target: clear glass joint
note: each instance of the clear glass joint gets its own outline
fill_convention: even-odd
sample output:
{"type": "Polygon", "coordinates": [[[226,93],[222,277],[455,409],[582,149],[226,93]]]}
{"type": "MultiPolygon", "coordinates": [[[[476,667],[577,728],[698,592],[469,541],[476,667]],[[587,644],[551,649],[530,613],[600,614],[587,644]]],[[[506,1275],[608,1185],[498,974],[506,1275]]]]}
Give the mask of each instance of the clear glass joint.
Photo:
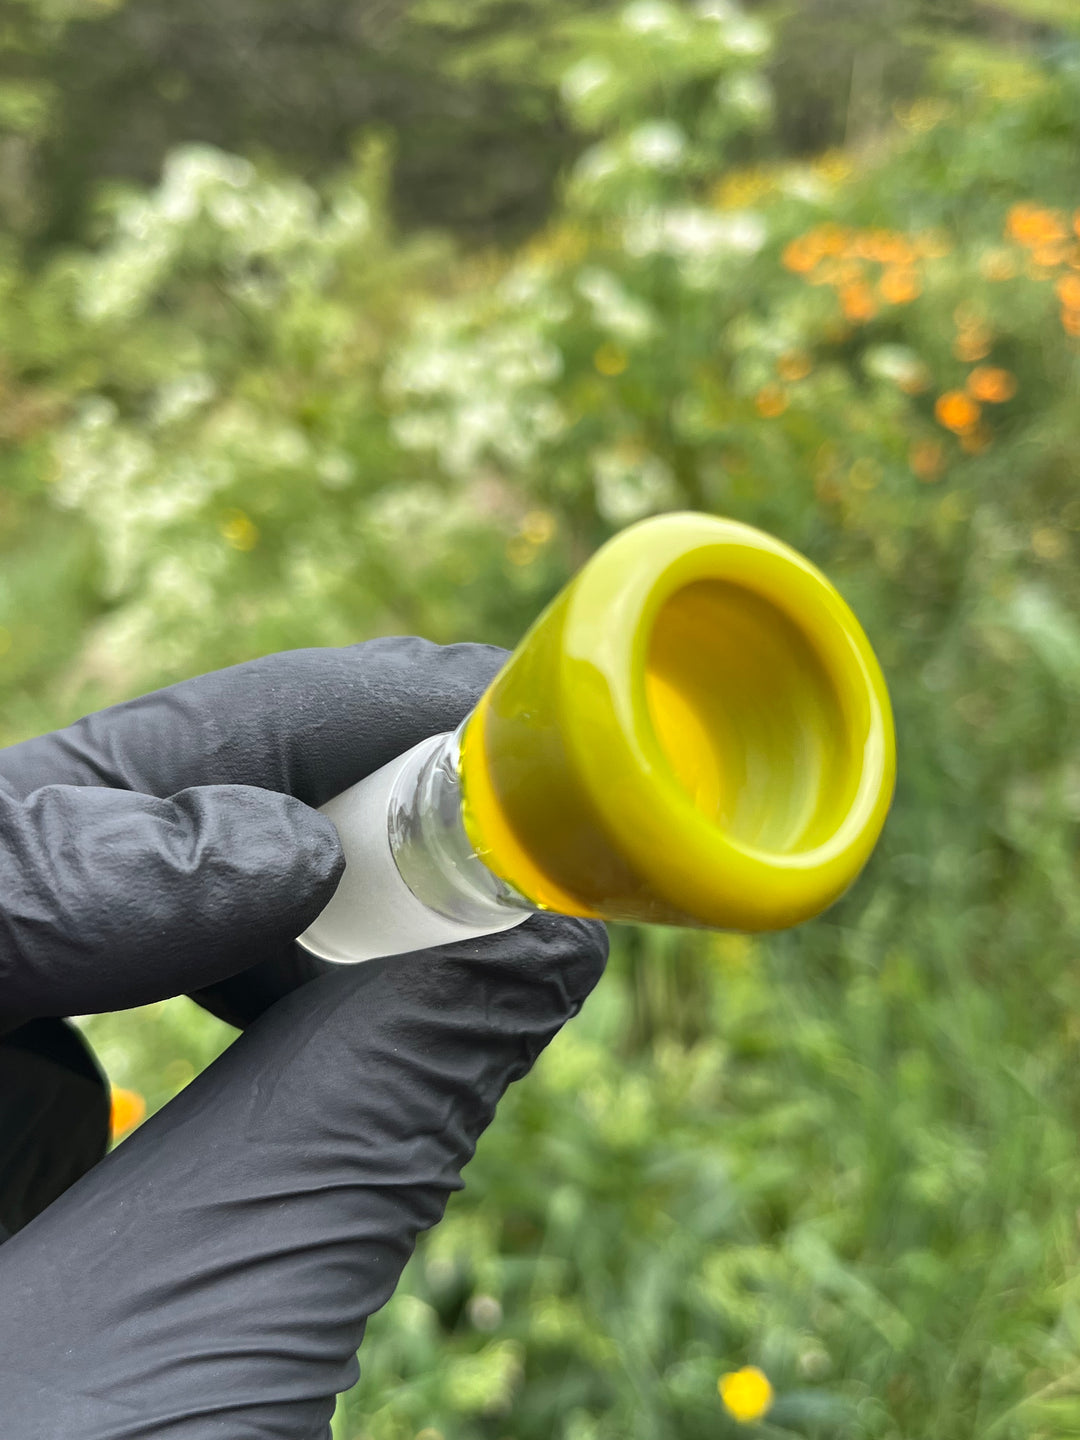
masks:
{"type": "Polygon", "coordinates": [[[428,748],[418,749],[413,760],[401,771],[392,789],[388,813],[388,830],[391,852],[404,882],[423,904],[449,919],[465,924],[485,925],[494,920],[506,920],[512,912],[524,916],[537,908],[487,867],[476,854],[463,824],[460,767],[460,742],[465,722],[456,731],[433,737],[428,748]]]}

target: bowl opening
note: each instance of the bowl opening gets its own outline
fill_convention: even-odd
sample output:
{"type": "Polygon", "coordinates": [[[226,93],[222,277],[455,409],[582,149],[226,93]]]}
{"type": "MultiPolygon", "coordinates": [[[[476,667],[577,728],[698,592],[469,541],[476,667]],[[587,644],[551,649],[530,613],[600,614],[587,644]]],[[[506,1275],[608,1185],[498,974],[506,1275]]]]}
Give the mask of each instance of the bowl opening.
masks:
{"type": "Polygon", "coordinates": [[[743,586],[723,580],[698,580],[679,589],[660,606],[647,643],[645,694],[649,720],[665,765],[699,812],[738,845],[781,856],[805,855],[831,839],[849,813],[860,775],[842,697],[807,631],[770,600],[743,586]]]}

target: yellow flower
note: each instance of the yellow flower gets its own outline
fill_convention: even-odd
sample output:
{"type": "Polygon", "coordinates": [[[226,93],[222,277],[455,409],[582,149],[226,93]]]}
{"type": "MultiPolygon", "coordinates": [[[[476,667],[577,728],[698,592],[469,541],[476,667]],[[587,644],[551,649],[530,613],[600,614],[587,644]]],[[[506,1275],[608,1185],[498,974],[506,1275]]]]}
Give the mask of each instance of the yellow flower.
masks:
{"type": "Polygon", "coordinates": [[[787,398],[782,388],[772,383],[763,387],[757,394],[754,401],[758,413],[764,418],[775,418],[782,414],[787,407],[787,398]]]}
{"type": "Polygon", "coordinates": [[[935,406],[935,415],[939,422],[946,428],[959,434],[972,430],[979,421],[981,409],[978,403],[961,391],[955,390],[943,393],[938,399],[935,406]]]}
{"type": "Polygon", "coordinates": [[[710,189],[710,199],[715,207],[721,209],[743,209],[758,203],[777,188],[776,173],[765,168],[757,168],[731,172],[723,177],[710,189]]]}
{"type": "Polygon", "coordinates": [[[231,547],[240,551],[250,551],[257,545],[259,536],[258,528],[246,513],[237,509],[227,511],[223,517],[219,528],[223,537],[231,547]]]}
{"type": "Polygon", "coordinates": [[[830,150],[815,158],[811,163],[810,168],[829,184],[840,185],[854,173],[854,167],[849,156],[838,150],[830,150]]]}
{"type": "Polygon", "coordinates": [[[777,372],[784,381],[793,382],[803,379],[811,373],[813,366],[812,360],[805,352],[797,351],[790,351],[780,356],[777,362],[777,372]]]}
{"type": "Polygon", "coordinates": [[[734,1372],[730,1372],[721,1376],[718,1382],[718,1390],[724,1405],[738,1423],[752,1423],[764,1417],[772,1406],[774,1395],[773,1389],[766,1375],[758,1367],[748,1366],[734,1372]]]}
{"type": "Polygon", "coordinates": [[[595,353],[593,359],[594,366],[601,375],[612,377],[620,375],[627,369],[629,361],[625,351],[609,342],[600,346],[595,353]]]}
{"type": "Polygon", "coordinates": [[[531,545],[542,546],[552,539],[557,527],[556,517],[550,512],[543,510],[534,510],[527,513],[521,522],[520,531],[523,538],[531,545]]]}
{"type": "Polygon", "coordinates": [[[897,119],[904,128],[917,134],[925,133],[933,129],[948,115],[950,107],[945,100],[926,98],[917,100],[906,106],[897,103],[893,108],[897,119]]]}
{"type": "Polygon", "coordinates": [[[536,263],[573,265],[584,256],[588,248],[588,239],[585,233],[572,224],[554,227],[536,238],[526,247],[527,258],[536,263]]]}
{"type": "Polygon", "coordinates": [[[145,1116],[147,1107],[144,1097],[137,1092],[119,1087],[113,1087],[111,1092],[110,1113],[110,1128],[113,1139],[118,1139],[139,1124],[145,1116]]]}

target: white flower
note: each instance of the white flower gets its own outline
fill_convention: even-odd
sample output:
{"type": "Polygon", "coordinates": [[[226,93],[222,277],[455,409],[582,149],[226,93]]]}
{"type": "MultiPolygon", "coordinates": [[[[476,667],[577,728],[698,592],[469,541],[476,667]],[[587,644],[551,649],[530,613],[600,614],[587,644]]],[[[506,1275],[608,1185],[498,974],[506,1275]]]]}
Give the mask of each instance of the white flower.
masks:
{"type": "Polygon", "coordinates": [[[338,198],[333,205],[325,227],[326,238],[332,247],[367,238],[372,230],[371,208],[367,200],[359,193],[351,193],[338,198]]]}
{"type": "Polygon", "coordinates": [[[724,39],[731,53],[742,55],[760,55],[768,51],[770,40],[769,33],[765,26],[755,19],[741,16],[728,23],[724,29],[724,39]]]}
{"type": "Polygon", "coordinates": [[[498,1329],[503,1319],[503,1309],[497,1298],[484,1294],[473,1295],[469,1302],[468,1309],[469,1318],[475,1328],[488,1332],[498,1329]]]}
{"type": "Polygon", "coordinates": [[[333,451],[324,454],[317,459],[315,466],[316,477],[325,488],[335,490],[346,489],[355,477],[355,465],[348,455],[338,451],[333,451]]]}
{"type": "Polygon", "coordinates": [[[674,7],[659,0],[635,0],[622,11],[621,22],[624,28],[639,34],[647,34],[665,31],[671,32],[677,25],[680,17],[674,7]]]}
{"type": "Polygon", "coordinates": [[[671,170],[676,168],[685,155],[687,144],[685,133],[676,123],[665,120],[646,121],[635,128],[628,137],[627,146],[628,153],[633,162],[644,167],[659,170],[671,170]]]}
{"type": "Polygon", "coordinates": [[[591,462],[597,506],[601,514],[611,525],[623,525],[674,505],[677,499],[674,478],[669,466],[657,455],[647,454],[631,458],[614,449],[594,452],[591,462]]]}
{"type": "Polygon", "coordinates": [[[204,372],[189,372],[176,376],[158,387],[151,411],[151,423],[157,427],[181,421],[214,398],[216,387],[212,378],[204,372]]]}
{"type": "Polygon", "coordinates": [[[773,100],[772,90],[767,81],[759,73],[741,72],[721,80],[717,87],[717,96],[723,105],[748,122],[759,123],[768,118],[771,113],[773,100]]]}
{"type": "Polygon", "coordinates": [[[720,22],[725,22],[738,18],[739,13],[731,0],[698,0],[694,7],[695,11],[701,18],[714,20],[720,22]]]}
{"type": "Polygon", "coordinates": [[[601,142],[588,147],[578,159],[571,173],[571,178],[576,184],[587,188],[600,184],[618,172],[620,168],[619,157],[610,142],[601,142]]]}
{"type": "Polygon", "coordinates": [[[630,341],[641,341],[654,331],[656,321],[649,307],[628,292],[616,276],[599,266],[588,266],[579,273],[576,282],[577,291],[591,304],[595,323],[619,338],[630,341]]]}
{"type": "Polygon", "coordinates": [[[613,74],[612,67],[607,61],[597,57],[585,57],[566,71],[562,77],[560,87],[563,98],[569,105],[576,105],[607,84],[613,74]]]}
{"type": "Polygon", "coordinates": [[[208,146],[187,146],[170,153],[164,163],[161,183],[156,198],[157,207],[164,217],[173,221],[188,221],[202,209],[208,191],[222,188],[243,189],[255,180],[255,169],[248,161],[208,146]]]}
{"type": "Polygon", "coordinates": [[[768,232],[763,218],[755,212],[717,212],[699,207],[686,206],[664,209],[656,207],[642,212],[627,223],[624,238],[625,247],[632,255],[641,256],[653,253],[666,253],[684,259],[710,259],[726,254],[755,254],[764,244],[768,232]]]}
{"type": "Polygon", "coordinates": [[[825,178],[803,166],[791,166],[782,173],[779,180],[779,188],[783,194],[814,204],[823,202],[828,196],[830,187],[825,178]]]}
{"type": "Polygon", "coordinates": [[[915,352],[907,346],[897,345],[880,345],[869,348],[862,357],[862,365],[869,375],[901,385],[918,383],[925,373],[926,367],[915,352]]]}

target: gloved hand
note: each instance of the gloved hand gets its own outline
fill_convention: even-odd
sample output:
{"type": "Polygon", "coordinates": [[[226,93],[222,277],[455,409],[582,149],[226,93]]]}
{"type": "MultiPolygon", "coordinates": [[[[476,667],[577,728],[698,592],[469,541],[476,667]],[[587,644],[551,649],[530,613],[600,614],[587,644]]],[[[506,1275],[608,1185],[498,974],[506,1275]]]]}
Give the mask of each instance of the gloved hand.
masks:
{"type": "Polygon", "coordinates": [[[597,981],[607,950],[601,925],[540,915],[509,933],[339,970],[310,959],[291,942],[330,898],[343,864],[334,829],[312,809],[428,735],[456,726],[504,659],[491,647],[436,647],[416,639],[386,639],[353,648],[282,654],[186,683],[82,721],[68,730],[0,752],[0,1013],[25,1036],[34,1017],[113,1009],[190,991],[248,1031],[176,1099],[0,1248],[0,1403],[4,1440],[117,1440],[130,1437],[316,1437],[326,1434],[336,1392],[352,1383],[366,1316],[388,1299],[418,1232],[436,1222],[504,1088],[523,1072],[597,981]]]}

